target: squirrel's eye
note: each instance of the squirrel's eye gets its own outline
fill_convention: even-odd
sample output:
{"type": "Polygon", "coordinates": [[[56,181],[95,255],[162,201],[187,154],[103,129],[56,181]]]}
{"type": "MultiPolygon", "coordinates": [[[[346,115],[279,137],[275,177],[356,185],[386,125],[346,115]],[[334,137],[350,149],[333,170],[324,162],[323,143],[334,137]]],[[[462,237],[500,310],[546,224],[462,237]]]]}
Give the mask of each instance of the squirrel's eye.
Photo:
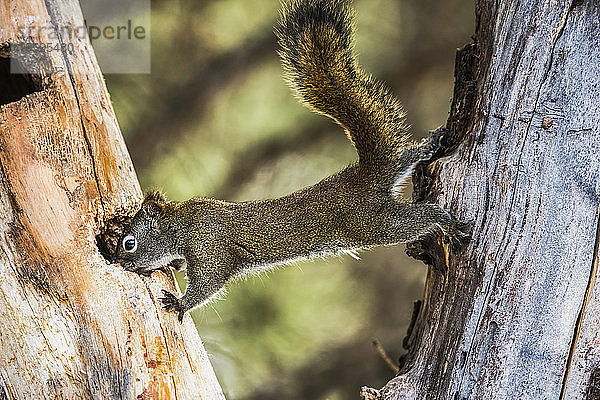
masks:
{"type": "Polygon", "coordinates": [[[123,239],[123,249],[127,252],[134,252],[137,248],[137,243],[136,239],[133,236],[129,235],[123,239]]]}

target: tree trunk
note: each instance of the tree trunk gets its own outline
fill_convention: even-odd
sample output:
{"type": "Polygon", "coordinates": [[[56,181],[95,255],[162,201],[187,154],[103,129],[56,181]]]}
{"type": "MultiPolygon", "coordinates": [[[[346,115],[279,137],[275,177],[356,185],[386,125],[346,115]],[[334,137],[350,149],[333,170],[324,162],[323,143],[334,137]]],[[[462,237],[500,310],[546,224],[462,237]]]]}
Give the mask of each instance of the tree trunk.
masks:
{"type": "Polygon", "coordinates": [[[474,236],[466,249],[456,253],[433,241],[410,245],[408,251],[433,265],[428,274],[423,304],[406,341],[409,351],[400,373],[378,393],[381,399],[600,399],[600,289],[598,282],[600,178],[600,8],[599,0],[567,1],[534,0],[526,2],[479,0],[477,4],[477,25],[474,42],[457,53],[455,94],[448,123],[447,154],[455,147],[457,155],[436,161],[417,172],[415,195],[419,200],[439,202],[461,219],[474,221],[474,236]]]}
{"type": "Polygon", "coordinates": [[[150,278],[139,277],[105,261],[97,249],[95,236],[114,216],[131,214],[140,199],[141,192],[92,49],[87,39],[58,37],[58,44],[73,43],[74,53],[58,48],[44,54],[34,51],[46,38],[38,34],[26,52],[19,52],[18,28],[33,24],[40,26],[47,22],[56,27],[85,25],[76,0],[39,0],[23,2],[0,0],[0,373],[0,399],[224,399],[195,327],[188,315],[181,326],[173,314],[163,312],[157,298],[162,288],[174,289],[173,278],[157,272],[150,278]],[[18,75],[8,73],[11,53],[14,59],[36,72],[18,75]]]}

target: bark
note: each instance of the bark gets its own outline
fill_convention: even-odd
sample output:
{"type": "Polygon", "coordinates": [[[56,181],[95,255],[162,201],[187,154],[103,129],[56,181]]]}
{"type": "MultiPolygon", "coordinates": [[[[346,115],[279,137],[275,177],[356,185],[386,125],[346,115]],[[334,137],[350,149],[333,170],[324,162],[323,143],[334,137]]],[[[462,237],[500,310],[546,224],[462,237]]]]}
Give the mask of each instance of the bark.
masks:
{"type": "MultiPolygon", "coordinates": [[[[158,272],[147,278],[124,272],[118,265],[108,263],[99,253],[95,237],[115,216],[131,214],[141,197],[140,188],[116,121],[105,85],[89,42],[71,38],[75,51],[51,51],[33,61],[16,55],[15,43],[20,43],[17,28],[33,24],[39,26],[47,22],[55,26],[84,25],[78,2],[74,0],[39,0],[24,2],[1,0],[0,5],[0,229],[0,399],[133,399],[224,399],[194,324],[188,316],[181,326],[173,315],[162,312],[157,298],[162,288],[174,289],[173,278],[158,272]],[[9,55],[38,70],[31,74],[13,75],[8,72],[9,55]]],[[[33,41],[38,44],[47,39],[38,34],[33,41]]],[[[59,44],[71,40],[61,36],[59,44]]]]}
{"type": "Polygon", "coordinates": [[[455,253],[434,240],[409,246],[408,251],[433,265],[428,274],[422,308],[407,339],[408,354],[401,372],[378,393],[381,399],[598,399],[600,377],[600,290],[598,264],[599,251],[600,157],[600,6],[599,0],[567,1],[540,0],[523,2],[479,0],[476,7],[477,24],[474,42],[457,53],[455,93],[448,122],[447,155],[456,149],[454,157],[440,159],[417,172],[415,196],[418,200],[438,202],[461,219],[474,221],[473,239],[464,251],[455,253]]]}

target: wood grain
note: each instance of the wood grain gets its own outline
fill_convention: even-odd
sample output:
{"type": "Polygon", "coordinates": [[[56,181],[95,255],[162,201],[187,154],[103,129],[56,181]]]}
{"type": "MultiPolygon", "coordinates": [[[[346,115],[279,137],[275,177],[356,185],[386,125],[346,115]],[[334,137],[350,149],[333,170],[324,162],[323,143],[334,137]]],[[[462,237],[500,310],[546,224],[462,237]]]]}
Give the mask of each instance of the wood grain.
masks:
{"type": "MultiPolygon", "coordinates": [[[[141,191],[115,117],[105,85],[89,42],[72,37],[75,54],[59,51],[49,52],[35,77],[38,86],[25,96],[0,108],[0,398],[19,399],[79,398],[84,399],[218,399],[224,398],[195,327],[188,316],[181,326],[173,316],[162,311],[156,297],[162,288],[174,288],[172,277],[156,272],[149,279],[125,272],[118,265],[110,264],[98,253],[95,236],[110,217],[132,213],[141,198],[141,191]]],[[[83,18],[77,1],[38,0],[27,2],[4,0],[0,2],[1,49],[19,43],[18,28],[24,24],[83,25],[83,18]]],[[[47,39],[40,35],[34,38],[38,44],[47,39]]],[[[66,43],[67,38],[59,38],[58,43],[66,43]]],[[[6,74],[0,80],[14,79],[6,74]]]]}
{"type": "Polygon", "coordinates": [[[600,364],[600,291],[598,265],[600,178],[600,10],[599,1],[558,1],[542,0],[522,2],[480,0],[477,4],[477,28],[473,43],[460,51],[457,57],[455,94],[448,125],[452,133],[446,140],[447,148],[458,148],[452,157],[441,159],[419,172],[414,196],[425,201],[437,201],[461,219],[474,221],[474,238],[464,251],[451,255],[446,247],[434,242],[423,243],[421,257],[435,264],[428,273],[423,306],[409,341],[411,351],[404,369],[379,392],[382,399],[585,399],[592,373],[600,364]]]}

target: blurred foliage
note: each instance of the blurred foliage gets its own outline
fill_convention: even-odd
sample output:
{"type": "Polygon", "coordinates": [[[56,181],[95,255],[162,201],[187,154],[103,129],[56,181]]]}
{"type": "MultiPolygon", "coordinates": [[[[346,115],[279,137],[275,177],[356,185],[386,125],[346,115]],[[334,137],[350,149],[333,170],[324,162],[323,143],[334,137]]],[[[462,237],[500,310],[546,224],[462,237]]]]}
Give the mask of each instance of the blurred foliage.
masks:
{"type": "MultiPolygon", "coordinates": [[[[171,199],[183,200],[192,196],[222,196],[229,200],[250,200],[282,195],[313,183],[353,161],[357,156],[340,128],[321,116],[314,115],[297,103],[282,80],[272,30],[280,4],[278,0],[154,0],[152,14],[152,75],[112,75],[106,77],[115,109],[143,188],[162,188],[171,199]]],[[[230,284],[226,299],[192,313],[228,399],[356,399],[361,385],[381,386],[393,375],[371,346],[371,337],[378,337],[394,360],[402,353],[401,342],[409,322],[413,299],[421,297],[426,267],[404,255],[402,246],[363,253],[361,262],[345,257],[303,263],[230,284]]],[[[388,83],[403,101],[416,137],[444,123],[452,94],[454,50],[467,43],[473,29],[474,15],[472,1],[354,0],[357,13],[357,52],[363,67],[388,83]]]]}

